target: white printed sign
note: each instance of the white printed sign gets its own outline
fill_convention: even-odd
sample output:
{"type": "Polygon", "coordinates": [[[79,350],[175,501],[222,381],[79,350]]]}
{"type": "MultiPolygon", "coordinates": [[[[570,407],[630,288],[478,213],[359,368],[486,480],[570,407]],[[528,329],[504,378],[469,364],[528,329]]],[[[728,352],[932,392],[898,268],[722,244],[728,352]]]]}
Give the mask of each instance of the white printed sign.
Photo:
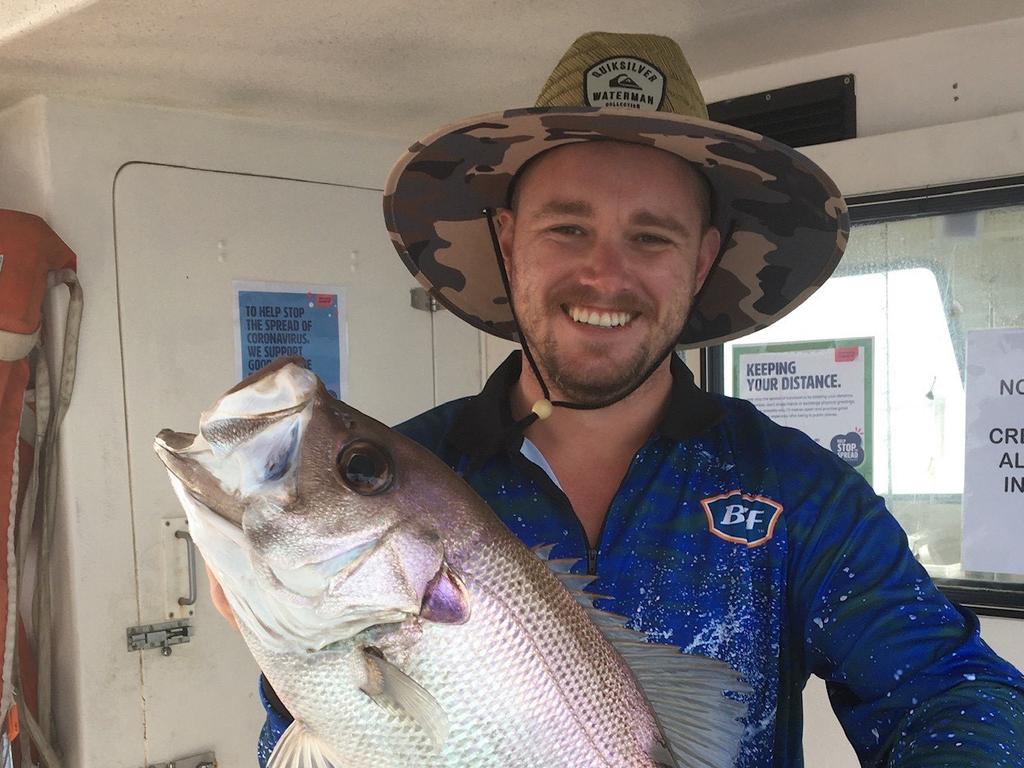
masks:
{"type": "Polygon", "coordinates": [[[1024,328],[968,331],[967,350],[965,482],[963,501],[963,563],[965,570],[1009,574],[1024,574],[1024,549],[1020,546],[1024,535],[1024,328]]]}
{"type": "Polygon", "coordinates": [[[873,339],[859,338],[757,345],[735,345],[733,349],[734,393],[750,402],[779,424],[799,429],[854,467],[870,482],[872,478],[872,425],[871,386],[873,339]]]}

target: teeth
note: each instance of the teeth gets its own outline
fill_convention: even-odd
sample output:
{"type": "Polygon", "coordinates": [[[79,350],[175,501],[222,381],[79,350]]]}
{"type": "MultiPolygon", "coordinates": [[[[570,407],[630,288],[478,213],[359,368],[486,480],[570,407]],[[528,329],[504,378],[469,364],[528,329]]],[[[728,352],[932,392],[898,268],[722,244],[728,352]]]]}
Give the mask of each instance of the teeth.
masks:
{"type": "Polygon", "coordinates": [[[633,318],[633,314],[628,312],[604,312],[592,311],[576,307],[570,306],[568,312],[571,318],[576,322],[603,327],[618,327],[627,325],[633,318]]]}

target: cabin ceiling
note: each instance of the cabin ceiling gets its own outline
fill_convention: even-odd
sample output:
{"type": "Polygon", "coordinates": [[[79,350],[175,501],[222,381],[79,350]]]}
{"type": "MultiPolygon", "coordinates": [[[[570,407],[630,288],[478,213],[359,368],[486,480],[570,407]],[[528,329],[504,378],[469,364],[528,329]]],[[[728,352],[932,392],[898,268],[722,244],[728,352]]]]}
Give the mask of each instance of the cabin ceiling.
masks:
{"type": "Polygon", "coordinates": [[[654,0],[642,4],[589,0],[495,2],[491,0],[367,0],[1,0],[0,5],[0,110],[36,93],[142,103],[304,123],[411,138],[457,117],[530,104],[558,58],[575,36],[589,30],[658,31],[679,40],[699,80],[775,61],[949,28],[1024,16],[1022,0],[843,0],[654,0]]]}

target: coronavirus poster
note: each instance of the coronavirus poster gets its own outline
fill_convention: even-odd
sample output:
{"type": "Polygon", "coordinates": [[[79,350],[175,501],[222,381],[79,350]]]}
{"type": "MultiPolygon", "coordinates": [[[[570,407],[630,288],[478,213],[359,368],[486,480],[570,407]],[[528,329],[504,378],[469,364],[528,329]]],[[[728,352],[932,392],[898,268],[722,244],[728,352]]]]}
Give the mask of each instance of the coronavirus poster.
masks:
{"type": "Polygon", "coordinates": [[[347,330],[343,289],[334,287],[235,282],[234,286],[237,355],[240,378],[251,375],[278,357],[289,356],[302,358],[307,368],[316,373],[333,396],[342,399],[347,395],[347,330]]]}
{"type": "Polygon", "coordinates": [[[734,394],[752,403],[779,424],[799,429],[854,467],[871,483],[872,477],[872,363],[873,341],[870,337],[803,342],[733,346],[734,394]]]}
{"type": "Polygon", "coordinates": [[[963,562],[965,570],[1024,575],[1024,550],[1021,546],[1021,537],[1024,533],[1024,329],[969,330],[967,340],[966,385],[965,482],[963,500],[963,562]]]}

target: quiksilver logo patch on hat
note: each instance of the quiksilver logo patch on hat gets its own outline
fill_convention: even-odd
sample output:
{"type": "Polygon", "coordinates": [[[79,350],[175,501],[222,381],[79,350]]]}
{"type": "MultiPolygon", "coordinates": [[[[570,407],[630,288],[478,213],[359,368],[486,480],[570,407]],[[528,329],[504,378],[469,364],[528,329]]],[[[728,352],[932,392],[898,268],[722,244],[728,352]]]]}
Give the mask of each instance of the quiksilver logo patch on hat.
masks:
{"type": "Polygon", "coordinates": [[[782,505],[766,497],[746,494],[737,489],[729,492],[700,500],[708,521],[710,533],[722,539],[731,542],[745,545],[750,548],[760,546],[772,538],[777,521],[783,510],[782,505]]]}
{"type": "Polygon", "coordinates": [[[629,107],[647,111],[657,111],[661,106],[665,91],[665,76],[657,67],[641,59],[632,57],[613,57],[597,63],[586,70],[584,77],[584,104],[595,107],[629,107]]]}

